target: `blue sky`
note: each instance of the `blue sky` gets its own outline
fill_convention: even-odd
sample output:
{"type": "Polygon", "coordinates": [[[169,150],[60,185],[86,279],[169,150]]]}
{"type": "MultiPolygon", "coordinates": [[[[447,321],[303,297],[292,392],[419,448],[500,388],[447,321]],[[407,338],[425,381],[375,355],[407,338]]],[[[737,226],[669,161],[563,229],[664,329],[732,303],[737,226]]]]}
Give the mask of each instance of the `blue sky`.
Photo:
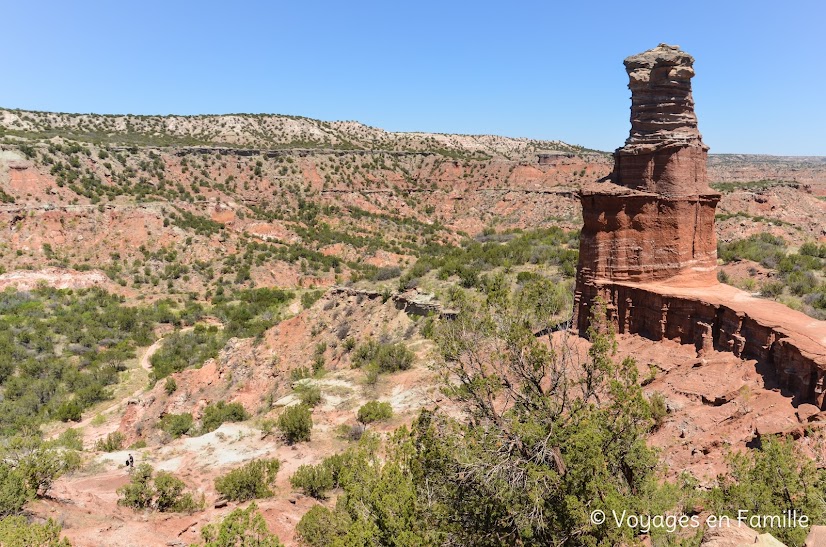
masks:
{"type": "Polygon", "coordinates": [[[420,0],[413,2],[323,2],[99,1],[49,2],[4,0],[0,46],[3,52],[0,107],[95,113],[176,114],[248,112],[293,114],[328,120],[356,120],[389,130],[496,134],[561,140],[607,151],[621,146],[628,133],[630,99],[622,59],[663,42],[677,44],[696,57],[694,91],[701,131],[712,152],[826,155],[826,2],[819,0],[780,2],[753,1],[635,2],[460,2],[420,0]]]}

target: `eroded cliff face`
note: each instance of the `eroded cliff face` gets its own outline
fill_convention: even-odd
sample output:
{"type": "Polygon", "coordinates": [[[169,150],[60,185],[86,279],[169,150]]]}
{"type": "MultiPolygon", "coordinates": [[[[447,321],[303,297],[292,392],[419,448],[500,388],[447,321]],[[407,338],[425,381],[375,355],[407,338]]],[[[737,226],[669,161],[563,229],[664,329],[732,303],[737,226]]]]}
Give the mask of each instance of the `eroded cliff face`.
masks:
{"type": "Polygon", "coordinates": [[[690,81],[694,74],[692,57],[675,46],[662,45],[624,60],[629,79],[629,87],[632,91],[631,130],[625,145],[615,152],[614,182],[625,187],[652,192],[666,196],[687,196],[712,193],[706,179],[707,146],[702,142],[695,113],[690,81]]]}
{"type": "Polygon", "coordinates": [[[715,284],[716,238],[714,230],[714,212],[720,196],[709,187],[705,168],[708,147],[703,144],[698,128],[691,91],[690,79],[694,76],[692,57],[675,46],[662,45],[624,60],[632,93],[631,130],[625,145],[614,153],[615,165],[610,180],[585,186],[580,194],[584,220],[580,251],[579,286],[601,280],[644,282],[680,278],[680,282],[715,284]]]}
{"type": "Polygon", "coordinates": [[[776,386],[793,398],[793,404],[810,403],[826,409],[826,322],[817,321],[777,303],[760,299],[716,281],[716,261],[715,210],[721,196],[709,188],[706,171],[707,149],[699,134],[690,84],[693,73],[693,58],[675,46],[663,45],[625,60],[632,93],[631,130],[625,145],[614,153],[615,164],[610,180],[585,186],[580,194],[584,221],[581,237],[573,322],[582,334],[588,331],[593,304],[598,298],[605,302],[608,318],[620,333],[637,334],[656,340],[668,339],[695,346],[700,356],[713,349],[727,351],[760,362],[776,386]]]}

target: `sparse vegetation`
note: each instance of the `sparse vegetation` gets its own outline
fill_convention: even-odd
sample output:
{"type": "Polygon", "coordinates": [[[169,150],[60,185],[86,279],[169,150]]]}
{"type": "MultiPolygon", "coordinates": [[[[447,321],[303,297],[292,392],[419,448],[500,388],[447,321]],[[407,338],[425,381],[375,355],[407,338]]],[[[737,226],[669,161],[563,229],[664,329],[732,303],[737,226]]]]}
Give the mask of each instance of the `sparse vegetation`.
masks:
{"type": "MultiPolygon", "coordinates": [[[[824,247],[810,241],[803,245],[798,253],[788,253],[785,240],[764,232],[745,239],[718,244],[718,255],[727,263],[744,259],[758,262],[765,267],[775,270],[779,279],[767,280],[760,288],[760,292],[763,296],[771,298],[780,298],[787,294],[789,298],[799,299],[799,307],[805,312],[817,318],[826,318],[826,283],[820,274],[826,266],[826,261],[821,255],[824,247]]],[[[729,282],[729,276],[722,271],[717,277],[723,282],[729,282]]]]}
{"type": "Polygon", "coordinates": [[[122,450],[125,439],[125,436],[119,431],[110,432],[105,438],[96,441],[95,446],[95,450],[106,452],[112,452],[122,450]]]}
{"type": "Polygon", "coordinates": [[[360,407],[357,413],[357,418],[360,423],[366,425],[374,422],[388,420],[393,416],[392,406],[388,402],[370,401],[360,407]]]}
{"type": "Polygon", "coordinates": [[[205,542],[196,547],[233,547],[237,546],[244,547],[283,547],[277,537],[268,530],[266,523],[254,502],[245,509],[238,508],[233,511],[217,524],[210,524],[203,527],[200,533],[205,542]]]}
{"type": "Polygon", "coordinates": [[[289,444],[306,441],[310,441],[313,424],[312,417],[310,408],[303,404],[286,407],[278,418],[277,425],[279,429],[289,444]]]}
{"type": "Polygon", "coordinates": [[[247,420],[250,416],[240,403],[225,403],[223,400],[216,403],[207,405],[204,409],[201,421],[201,434],[210,432],[215,430],[221,425],[226,422],[238,422],[247,420]]]}
{"type": "Polygon", "coordinates": [[[188,413],[181,414],[166,414],[160,419],[159,428],[166,432],[174,438],[177,438],[190,432],[194,425],[194,420],[192,414],[188,413]]]}
{"type": "Polygon", "coordinates": [[[340,486],[340,478],[346,467],[353,457],[353,453],[347,453],[334,455],[326,458],[318,465],[303,465],[299,467],[290,479],[292,486],[300,489],[307,495],[321,500],[326,499],[328,491],[340,486]]]}
{"type": "Polygon", "coordinates": [[[215,484],[216,491],[224,498],[234,501],[244,501],[270,497],[274,494],[271,489],[280,468],[280,461],[273,459],[261,459],[252,461],[216,479],[215,484]]]}
{"type": "MultiPolygon", "coordinates": [[[[174,372],[178,372],[194,366],[200,366],[208,359],[215,357],[225,342],[225,338],[215,326],[207,327],[199,323],[192,332],[176,333],[166,337],[163,342],[163,346],[151,357],[150,362],[152,366],[152,377],[155,381],[165,378],[174,372]]],[[[167,382],[164,386],[168,393],[172,393],[169,388],[175,385],[167,382]]]]}
{"type": "Polygon", "coordinates": [[[354,367],[359,368],[366,368],[373,367],[380,372],[390,373],[409,369],[412,365],[415,355],[403,343],[388,343],[378,342],[374,340],[368,340],[357,347],[353,353],[351,359],[354,367]]]}
{"type": "Polygon", "coordinates": [[[119,500],[117,504],[139,510],[156,510],[162,512],[192,512],[203,509],[204,502],[195,500],[190,492],[185,491],[186,485],[179,479],[167,472],[161,471],[156,473],[150,464],[142,463],[135,468],[128,484],[118,489],[119,500]]]}
{"type": "Polygon", "coordinates": [[[301,383],[295,387],[295,391],[301,403],[309,407],[314,407],[321,403],[323,399],[320,388],[315,385],[305,383],[301,383]]]}

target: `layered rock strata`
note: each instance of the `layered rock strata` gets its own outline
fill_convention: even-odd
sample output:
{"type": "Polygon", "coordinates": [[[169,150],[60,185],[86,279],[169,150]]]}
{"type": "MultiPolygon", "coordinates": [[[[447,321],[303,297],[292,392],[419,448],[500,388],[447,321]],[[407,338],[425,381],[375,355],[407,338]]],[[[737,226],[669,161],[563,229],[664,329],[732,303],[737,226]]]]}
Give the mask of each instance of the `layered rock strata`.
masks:
{"type": "Polygon", "coordinates": [[[581,235],[573,323],[581,333],[587,332],[594,300],[603,299],[609,319],[620,333],[638,334],[657,340],[668,338],[696,346],[699,355],[713,349],[730,351],[740,357],[757,359],[780,388],[799,403],[811,402],[826,409],[826,322],[819,322],[777,303],[751,297],[746,293],[716,281],[716,240],[713,215],[720,196],[708,186],[706,171],[707,147],[703,144],[694,112],[690,81],[694,74],[692,57],[674,46],[663,45],[625,60],[632,93],[631,132],[624,146],[614,153],[614,170],[609,180],[588,185],[580,192],[584,221],[581,235]]]}
{"type": "Polygon", "coordinates": [[[656,48],[627,58],[624,62],[629,78],[629,87],[632,91],[631,132],[624,146],[615,152],[614,182],[623,186],[669,196],[686,196],[710,193],[706,178],[707,146],[702,142],[695,113],[690,81],[694,74],[692,57],[675,46],[661,44],[656,48]]]}
{"type": "Polygon", "coordinates": [[[698,128],[690,82],[694,74],[692,57],[675,46],[660,44],[657,48],[626,58],[625,64],[632,96],[630,135],[624,146],[615,152],[613,173],[608,181],[586,185],[580,193],[584,222],[581,237],[577,287],[578,304],[575,312],[581,328],[588,322],[588,305],[596,295],[596,283],[607,281],[627,281],[640,283],[670,280],[675,283],[712,285],[716,283],[716,236],[714,230],[714,214],[720,196],[708,186],[705,165],[708,147],[703,144],[698,128]]]}

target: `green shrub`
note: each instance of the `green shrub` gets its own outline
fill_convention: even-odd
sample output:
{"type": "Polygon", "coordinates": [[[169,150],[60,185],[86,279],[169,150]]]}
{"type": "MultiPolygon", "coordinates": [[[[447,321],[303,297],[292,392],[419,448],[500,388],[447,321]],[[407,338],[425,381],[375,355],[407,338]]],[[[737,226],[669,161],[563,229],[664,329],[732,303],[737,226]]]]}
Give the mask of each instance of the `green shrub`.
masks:
{"type": "Polygon", "coordinates": [[[141,463],[133,470],[130,482],[117,490],[119,497],[118,504],[135,509],[147,509],[151,507],[155,492],[151,482],[152,476],[154,471],[151,465],[147,463],[141,463]]]}
{"type": "Polygon", "coordinates": [[[296,385],[295,390],[301,403],[309,407],[314,407],[321,403],[323,399],[321,393],[319,386],[304,383],[296,385]]]}
{"type": "Polygon", "coordinates": [[[192,332],[177,332],[166,337],[161,348],[151,357],[150,362],[152,366],[151,380],[156,381],[167,377],[174,372],[178,372],[191,367],[199,367],[207,360],[216,356],[225,342],[225,335],[214,326],[206,327],[199,323],[192,332]]]}
{"type": "Polygon", "coordinates": [[[326,499],[326,493],[335,486],[332,470],[327,466],[321,464],[317,465],[303,465],[299,467],[289,480],[293,487],[302,489],[305,494],[318,499],[326,499]]]}
{"type": "Polygon", "coordinates": [[[27,501],[34,497],[34,491],[27,486],[25,478],[23,474],[9,465],[4,463],[0,463],[0,517],[16,514],[20,512],[27,501]]]}
{"type": "Polygon", "coordinates": [[[397,266],[388,266],[384,267],[378,268],[372,277],[372,281],[383,281],[400,277],[401,273],[401,269],[397,266]]]}
{"type": "Polygon", "coordinates": [[[173,438],[177,438],[190,432],[194,423],[193,416],[189,413],[185,413],[181,414],[165,414],[161,419],[159,425],[160,429],[170,434],[173,438]]]}
{"type": "Polygon", "coordinates": [[[313,375],[319,375],[324,369],[326,363],[323,355],[315,355],[312,363],[312,367],[313,375]]]}
{"type": "MultiPolygon", "coordinates": [[[[720,486],[711,493],[716,514],[728,514],[735,518],[742,509],[752,515],[782,515],[789,511],[796,511],[798,515],[806,515],[810,522],[823,522],[826,517],[826,509],[822,501],[823,476],[816,467],[813,461],[799,450],[792,439],[784,440],[771,437],[763,437],[760,449],[733,454],[729,457],[730,473],[720,477],[720,486]]],[[[758,530],[768,532],[784,543],[790,545],[802,545],[809,529],[796,526],[787,526],[769,521],[764,527],[756,526],[758,530]]]]}
{"type": "Polygon", "coordinates": [[[135,358],[135,346],[152,343],[153,310],[148,307],[124,305],[119,296],[107,293],[100,288],[61,290],[43,286],[26,292],[11,290],[0,291],[0,390],[4,394],[0,403],[0,435],[10,436],[18,432],[35,429],[46,420],[79,421],[84,410],[112,396],[107,386],[116,384],[127,360],[135,358]]]}
{"type": "Polygon", "coordinates": [[[313,424],[310,408],[305,405],[299,404],[285,409],[279,417],[277,424],[279,429],[282,433],[289,444],[293,444],[297,442],[306,441],[310,441],[313,424]]]}
{"type": "Polygon", "coordinates": [[[202,508],[202,505],[195,501],[191,493],[184,491],[186,487],[184,482],[168,472],[161,471],[154,477],[155,498],[154,503],[157,510],[161,512],[188,512],[190,513],[202,508]]]}
{"type": "Polygon", "coordinates": [[[60,446],[73,450],[79,451],[83,450],[83,436],[80,430],[69,428],[63,432],[55,439],[54,444],[60,446]]]}
{"type": "Polygon", "coordinates": [[[663,424],[668,413],[667,407],[665,399],[661,393],[655,391],[648,400],[651,408],[653,418],[655,422],[655,427],[659,428],[663,424]]]}
{"type": "Polygon", "coordinates": [[[311,369],[303,366],[300,366],[295,368],[290,371],[290,379],[293,383],[304,379],[312,377],[313,373],[311,369]]]}
{"type": "Polygon", "coordinates": [[[351,357],[353,366],[357,368],[372,365],[376,366],[380,372],[393,372],[409,369],[412,365],[415,355],[403,343],[380,343],[373,340],[369,340],[356,348],[351,357]]]}
{"type": "Polygon", "coordinates": [[[296,531],[301,540],[311,547],[328,547],[336,544],[334,540],[342,540],[346,535],[348,529],[352,523],[347,513],[343,511],[333,511],[321,505],[315,505],[302,517],[297,526],[296,531]]]}
{"type": "Polygon", "coordinates": [[[125,440],[125,436],[118,431],[110,432],[104,439],[97,440],[95,444],[95,451],[112,452],[120,450],[123,448],[123,444],[125,440]]]}
{"type": "Polygon", "coordinates": [[[64,401],[57,409],[55,413],[55,418],[63,422],[73,421],[77,422],[81,421],[82,407],[78,401],[74,399],[68,401],[64,401]]]}
{"type": "Polygon", "coordinates": [[[290,479],[290,483],[295,488],[301,488],[306,495],[319,499],[325,499],[327,496],[327,491],[332,489],[335,484],[333,481],[333,473],[329,468],[323,465],[301,465],[290,479]]]}
{"type": "Polygon", "coordinates": [[[725,262],[745,259],[760,263],[767,267],[775,267],[785,254],[786,250],[786,242],[781,238],[763,232],[744,239],[733,241],[729,243],[718,242],[718,256],[725,262]]]}
{"type": "Polygon", "coordinates": [[[248,419],[249,415],[240,403],[236,402],[227,404],[220,400],[218,403],[207,405],[204,410],[201,421],[202,422],[201,433],[207,433],[215,430],[221,425],[226,422],[239,422],[248,419]]]}
{"type": "Polygon", "coordinates": [[[201,533],[204,543],[195,546],[200,547],[283,547],[277,537],[268,530],[265,520],[257,508],[256,504],[252,503],[245,509],[236,509],[223,519],[220,524],[208,524],[202,528],[201,533]]]}
{"type": "Polygon", "coordinates": [[[11,466],[22,475],[29,490],[36,496],[44,496],[49,490],[54,480],[64,473],[78,468],[80,464],[80,456],[74,451],[53,448],[53,443],[46,443],[38,436],[23,436],[17,435],[5,440],[2,454],[0,454],[0,460],[11,466]]]}
{"type": "Polygon", "coordinates": [[[130,482],[117,490],[119,497],[118,504],[138,510],[153,509],[163,512],[193,512],[203,508],[203,499],[199,502],[195,501],[191,493],[185,491],[185,483],[168,472],[160,471],[153,477],[154,471],[151,465],[143,462],[133,470],[130,482]]]}
{"type": "Polygon", "coordinates": [[[164,385],[164,389],[167,395],[173,394],[177,389],[177,384],[174,378],[168,377],[164,385]]]}
{"type": "Polygon", "coordinates": [[[32,523],[24,516],[6,516],[0,520],[0,545],[8,547],[72,547],[67,538],[60,539],[61,526],[50,518],[44,524],[32,523]]]}
{"type": "Polygon", "coordinates": [[[293,487],[302,489],[305,494],[318,499],[326,499],[326,493],[330,490],[339,486],[342,472],[353,460],[352,452],[346,452],[342,454],[336,454],[325,459],[317,465],[301,465],[289,480],[293,487]]]}
{"type": "Polygon", "coordinates": [[[246,501],[252,499],[271,497],[273,493],[270,487],[274,484],[277,473],[280,468],[280,461],[273,459],[265,459],[252,461],[239,468],[232,470],[225,475],[217,478],[215,482],[216,491],[228,500],[237,501],[246,501]]]}
{"type": "Polygon", "coordinates": [[[365,425],[371,423],[390,419],[393,415],[392,407],[389,402],[370,401],[358,409],[357,418],[359,422],[365,425]]]}
{"type": "Polygon", "coordinates": [[[771,282],[766,282],[761,286],[760,293],[763,296],[770,298],[774,298],[782,294],[784,287],[784,283],[777,281],[771,282]]]}
{"type": "Polygon", "coordinates": [[[313,291],[309,291],[302,294],[301,299],[301,304],[304,309],[308,309],[323,296],[324,292],[320,290],[313,291]]]}

